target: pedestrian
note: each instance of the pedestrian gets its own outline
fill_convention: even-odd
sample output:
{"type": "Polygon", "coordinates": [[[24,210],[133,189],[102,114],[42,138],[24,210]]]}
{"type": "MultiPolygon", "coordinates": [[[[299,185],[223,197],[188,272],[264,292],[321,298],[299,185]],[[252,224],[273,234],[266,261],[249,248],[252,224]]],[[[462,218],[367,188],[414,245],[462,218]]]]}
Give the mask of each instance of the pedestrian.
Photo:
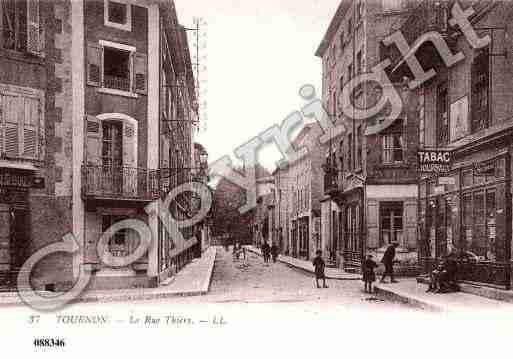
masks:
{"type": "Polygon", "coordinates": [[[269,262],[270,248],[269,244],[265,241],[264,242],[262,246],[262,254],[264,259],[264,263],[268,263],[269,262]]]}
{"type": "Polygon", "coordinates": [[[279,249],[275,242],[273,244],[270,249],[273,262],[276,263],[278,255],[279,249]]]}
{"type": "Polygon", "coordinates": [[[320,288],[319,283],[319,279],[323,279],[323,288],[328,288],[324,271],[325,269],[325,263],[323,259],[322,258],[322,253],[321,249],[316,251],[316,256],[313,261],[313,264],[315,271],[316,284],[317,288],[320,288]]]}
{"type": "Polygon", "coordinates": [[[398,283],[398,281],[396,281],[394,277],[394,273],[393,264],[396,263],[395,258],[396,252],[396,248],[399,246],[397,242],[392,242],[387,248],[385,252],[381,261],[384,265],[385,266],[385,270],[380,281],[381,283],[385,283],[387,282],[385,280],[386,276],[390,276],[391,282],[392,283],[398,283]]]}
{"type": "Polygon", "coordinates": [[[375,282],[376,278],[374,270],[377,266],[378,267],[377,263],[373,260],[373,256],[371,255],[367,255],[367,257],[363,264],[362,273],[363,271],[363,279],[365,286],[365,292],[370,293],[372,293],[372,283],[375,282]]]}

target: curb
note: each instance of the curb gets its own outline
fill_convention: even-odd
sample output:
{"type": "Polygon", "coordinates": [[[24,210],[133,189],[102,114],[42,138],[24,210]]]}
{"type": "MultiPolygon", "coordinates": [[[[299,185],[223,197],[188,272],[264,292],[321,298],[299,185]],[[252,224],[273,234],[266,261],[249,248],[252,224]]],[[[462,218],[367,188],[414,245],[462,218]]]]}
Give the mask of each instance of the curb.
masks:
{"type": "MultiPolygon", "coordinates": [[[[297,266],[282,259],[281,260],[279,255],[277,259],[280,263],[284,264],[290,268],[297,270],[301,272],[314,275],[314,271],[309,269],[297,266]]],[[[346,281],[361,280],[361,277],[353,277],[341,278],[337,276],[332,276],[325,274],[326,279],[337,280],[346,281]]],[[[253,253],[256,254],[261,257],[262,255],[258,249],[247,247],[248,250],[253,253]]]]}
{"type": "MultiPolygon", "coordinates": [[[[138,301],[162,299],[177,297],[202,296],[208,294],[209,291],[215,265],[215,261],[217,254],[217,248],[213,247],[213,254],[209,255],[213,257],[211,263],[207,276],[200,290],[195,290],[179,292],[171,292],[141,293],[140,289],[137,293],[109,294],[105,296],[99,296],[92,293],[87,293],[83,296],[76,298],[67,304],[90,303],[104,303],[124,301],[138,301]]],[[[20,300],[18,295],[16,294],[16,300],[14,301],[4,303],[0,302],[0,308],[27,305],[20,300]]],[[[149,288],[146,290],[156,290],[159,288],[149,288]]],[[[37,299],[33,302],[36,304],[38,303],[37,299]]],[[[136,291],[133,288],[128,290],[136,291]]]]}
{"type": "Polygon", "coordinates": [[[384,288],[376,284],[374,287],[374,292],[377,297],[402,303],[410,306],[414,308],[421,309],[433,312],[445,312],[446,310],[443,306],[439,306],[426,301],[417,299],[411,296],[405,295],[393,290],[388,288],[384,288]]]}

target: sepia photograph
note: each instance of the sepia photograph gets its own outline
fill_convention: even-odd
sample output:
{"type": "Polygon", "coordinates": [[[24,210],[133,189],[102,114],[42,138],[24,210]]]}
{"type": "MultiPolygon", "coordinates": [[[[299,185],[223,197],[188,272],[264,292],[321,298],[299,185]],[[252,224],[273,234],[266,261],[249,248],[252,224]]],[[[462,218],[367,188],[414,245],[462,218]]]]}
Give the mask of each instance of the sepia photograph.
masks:
{"type": "Polygon", "coordinates": [[[0,0],[0,345],[7,356],[104,358],[153,356],[294,357],[478,358],[508,355],[513,314],[513,1],[467,0],[0,0]]]}

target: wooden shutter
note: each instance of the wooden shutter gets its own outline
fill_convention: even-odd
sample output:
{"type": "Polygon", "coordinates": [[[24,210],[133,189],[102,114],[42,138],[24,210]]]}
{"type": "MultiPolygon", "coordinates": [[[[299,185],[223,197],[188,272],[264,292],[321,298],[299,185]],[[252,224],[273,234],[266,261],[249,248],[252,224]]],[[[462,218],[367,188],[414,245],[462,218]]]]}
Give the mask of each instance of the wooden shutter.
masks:
{"type": "Polygon", "coordinates": [[[367,230],[368,234],[367,239],[367,248],[379,248],[379,227],[378,223],[379,213],[379,203],[376,201],[368,200],[367,213],[367,230]]]}
{"type": "Polygon", "coordinates": [[[87,136],[86,149],[86,159],[88,165],[100,165],[100,161],[102,132],[101,121],[94,116],[86,116],[86,132],[87,136]]]}
{"type": "Polygon", "coordinates": [[[134,79],[133,84],[134,88],[134,92],[143,94],[147,94],[147,58],[146,54],[135,53],[134,58],[134,79]]]}
{"type": "Polygon", "coordinates": [[[20,118],[22,114],[23,106],[21,102],[21,98],[8,95],[4,97],[3,106],[5,133],[5,146],[4,150],[8,157],[12,157],[17,158],[20,154],[20,139],[19,128],[20,118]]]}
{"type": "Polygon", "coordinates": [[[87,48],[87,84],[93,86],[97,86],[97,87],[101,85],[101,79],[102,57],[102,49],[99,45],[95,43],[89,42],[87,48]]]}
{"type": "Polygon", "coordinates": [[[417,201],[405,201],[404,204],[405,213],[404,216],[404,232],[406,236],[405,241],[409,249],[413,249],[417,248],[417,201]]]}
{"type": "Polygon", "coordinates": [[[38,152],[38,135],[39,113],[39,100],[32,98],[24,98],[24,110],[23,133],[23,157],[33,159],[37,158],[38,152]]]}
{"type": "Polygon", "coordinates": [[[124,166],[128,167],[137,168],[137,153],[136,142],[137,144],[136,138],[137,134],[136,133],[136,127],[132,124],[124,122],[123,125],[123,162],[124,166]]]}
{"type": "Polygon", "coordinates": [[[39,0],[28,0],[27,3],[27,52],[38,55],[41,53],[41,48],[40,27],[39,18],[40,20],[39,11],[39,0]]]}
{"type": "Polygon", "coordinates": [[[4,113],[3,102],[4,104],[3,97],[4,97],[0,92],[0,157],[3,156],[4,152],[4,133],[5,129],[4,118],[4,113]]]}

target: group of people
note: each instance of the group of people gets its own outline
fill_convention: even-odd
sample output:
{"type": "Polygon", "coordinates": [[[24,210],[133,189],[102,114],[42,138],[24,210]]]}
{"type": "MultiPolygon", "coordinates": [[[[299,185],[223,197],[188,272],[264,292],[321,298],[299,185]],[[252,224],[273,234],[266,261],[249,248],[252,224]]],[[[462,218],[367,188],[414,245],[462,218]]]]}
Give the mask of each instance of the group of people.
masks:
{"type": "Polygon", "coordinates": [[[264,263],[269,263],[271,258],[275,264],[278,258],[279,250],[278,246],[274,242],[271,247],[267,242],[263,242],[262,246],[261,247],[262,254],[264,261],[264,263]]]}
{"type": "MultiPolygon", "coordinates": [[[[393,242],[386,249],[381,261],[385,268],[380,281],[382,283],[386,283],[386,277],[389,276],[392,283],[398,283],[394,276],[394,270],[393,265],[399,261],[395,261],[396,249],[399,246],[397,242],[393,242]]],[[[367,255],[363,263],[362,267],[363,279],[365,286],[365,292],[372,293],[372,283],[376,281],[375,269],[379,266],[373,259],[373,255],[367,255]]]]}
{"type": "Polygon", "coordinates": [[[430,279],[429,286],[426,292],[443,293],[453,292],[459,290],[456,277],[458,268],[458,263],[454,255],[449,255],[442,260],[438,265],[430,274],[430,279]]]}

